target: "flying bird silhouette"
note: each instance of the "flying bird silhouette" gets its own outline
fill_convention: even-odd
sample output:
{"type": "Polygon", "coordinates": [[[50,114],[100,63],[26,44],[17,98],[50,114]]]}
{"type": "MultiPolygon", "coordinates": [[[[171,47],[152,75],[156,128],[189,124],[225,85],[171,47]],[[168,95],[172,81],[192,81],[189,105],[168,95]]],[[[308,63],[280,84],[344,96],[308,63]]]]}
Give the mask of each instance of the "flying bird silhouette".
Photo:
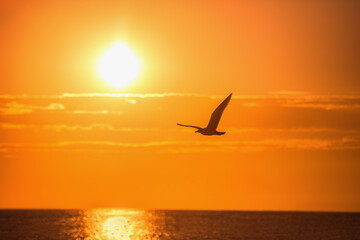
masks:
{"type": "Polygon", "coordinates": [[[214,111],[212,114],[208,124],[206,128],[202,128],[197,126],[190,125],[186,125],[177,123],[177,125],[185,127],[190,127],[198,129],[195,133],[198,132],[202,134],[203,135],[222,135],[226,133],[227,132],[219,132],[216,130],[218,126],[220,120],[224,110],[228,104],[231,98],[232,94],[232,92],[214,111]]]}

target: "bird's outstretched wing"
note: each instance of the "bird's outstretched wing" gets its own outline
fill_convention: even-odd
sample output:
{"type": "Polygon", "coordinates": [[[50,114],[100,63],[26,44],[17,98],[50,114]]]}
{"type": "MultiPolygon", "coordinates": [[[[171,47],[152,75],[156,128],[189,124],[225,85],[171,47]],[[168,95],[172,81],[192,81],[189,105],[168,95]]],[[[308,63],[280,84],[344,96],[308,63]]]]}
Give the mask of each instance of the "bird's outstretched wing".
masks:
{"type": "Polygon", "coordinates": [[[203,128],[201,128],[196,126],[190,125],[186,125],[177,123],[177,125],[185,127],[190,127],[195,128],[199,130],[203,128]]]}
{"type": "Polygon", "coordinates": [[[206,128],[216,130],[216,128],[217,128],[222,115],[224,110],[228,104],[231,98],[232,94],[232,92],[214,111],[212,114],[208,124],[206,128]]]}

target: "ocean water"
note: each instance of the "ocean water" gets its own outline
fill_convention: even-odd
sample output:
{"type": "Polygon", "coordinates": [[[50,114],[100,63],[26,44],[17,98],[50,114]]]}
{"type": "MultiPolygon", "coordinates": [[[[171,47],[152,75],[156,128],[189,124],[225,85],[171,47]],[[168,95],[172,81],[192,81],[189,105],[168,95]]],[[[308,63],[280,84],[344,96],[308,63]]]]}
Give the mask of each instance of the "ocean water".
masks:
{"type": "Polygon", "coordinates": [[[21,240],[34,239],[55,240],[62,239],[70,240],[81,239],[92,240],[107,239],[111,240],[126,239],[176,239],[183,240],[192,239],[196,240],[207,239],[214,239],[225,240],[232,239],[271,240],[292,239],[317,240],[322,239],[326,240],[337,239],[360,239],[360,213],[287,212],[255,212],[233,211],[184,211],[150,210],[112,209],[92,209],[90,210],[0,210],[0,240],[7,240],[17,239],[21,240]]]}

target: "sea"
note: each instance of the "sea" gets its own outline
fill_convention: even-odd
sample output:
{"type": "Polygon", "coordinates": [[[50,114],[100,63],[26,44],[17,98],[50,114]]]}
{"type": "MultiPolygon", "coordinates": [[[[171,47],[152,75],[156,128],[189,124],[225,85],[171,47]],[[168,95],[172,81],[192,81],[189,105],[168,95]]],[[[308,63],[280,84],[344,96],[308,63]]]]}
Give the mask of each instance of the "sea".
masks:
{"type": "Polygon", "coordinates": [[[278,240],[285,239],[298,240],[329,240],[333,239],[350,240],[360,240],[360,213],[310,212],[281,212],[259,211],[204,211],[160,210],[122,209],[89,209],[85,210],[0,210],[0,240],[99,240],[156,239],[195,240],[207,239],[222,240],[278,240]]]}

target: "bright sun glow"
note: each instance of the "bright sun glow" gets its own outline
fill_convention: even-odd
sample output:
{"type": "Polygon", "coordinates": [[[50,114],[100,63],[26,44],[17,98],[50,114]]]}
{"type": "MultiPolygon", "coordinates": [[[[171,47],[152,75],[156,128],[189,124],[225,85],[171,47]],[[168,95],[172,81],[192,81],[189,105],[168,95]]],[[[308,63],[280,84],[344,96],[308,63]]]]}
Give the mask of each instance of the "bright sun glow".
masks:
{"type": "Polygon", "coordinates": [[[140,70],[140,61],[134,53],[126,44],[122,43],[117,43],[102,55],[99,61],[98,68],[101,77],[109,84],[114,87],[123,87],[129,85],[133,81],[134,81],[139,74],[140,70]]]}

